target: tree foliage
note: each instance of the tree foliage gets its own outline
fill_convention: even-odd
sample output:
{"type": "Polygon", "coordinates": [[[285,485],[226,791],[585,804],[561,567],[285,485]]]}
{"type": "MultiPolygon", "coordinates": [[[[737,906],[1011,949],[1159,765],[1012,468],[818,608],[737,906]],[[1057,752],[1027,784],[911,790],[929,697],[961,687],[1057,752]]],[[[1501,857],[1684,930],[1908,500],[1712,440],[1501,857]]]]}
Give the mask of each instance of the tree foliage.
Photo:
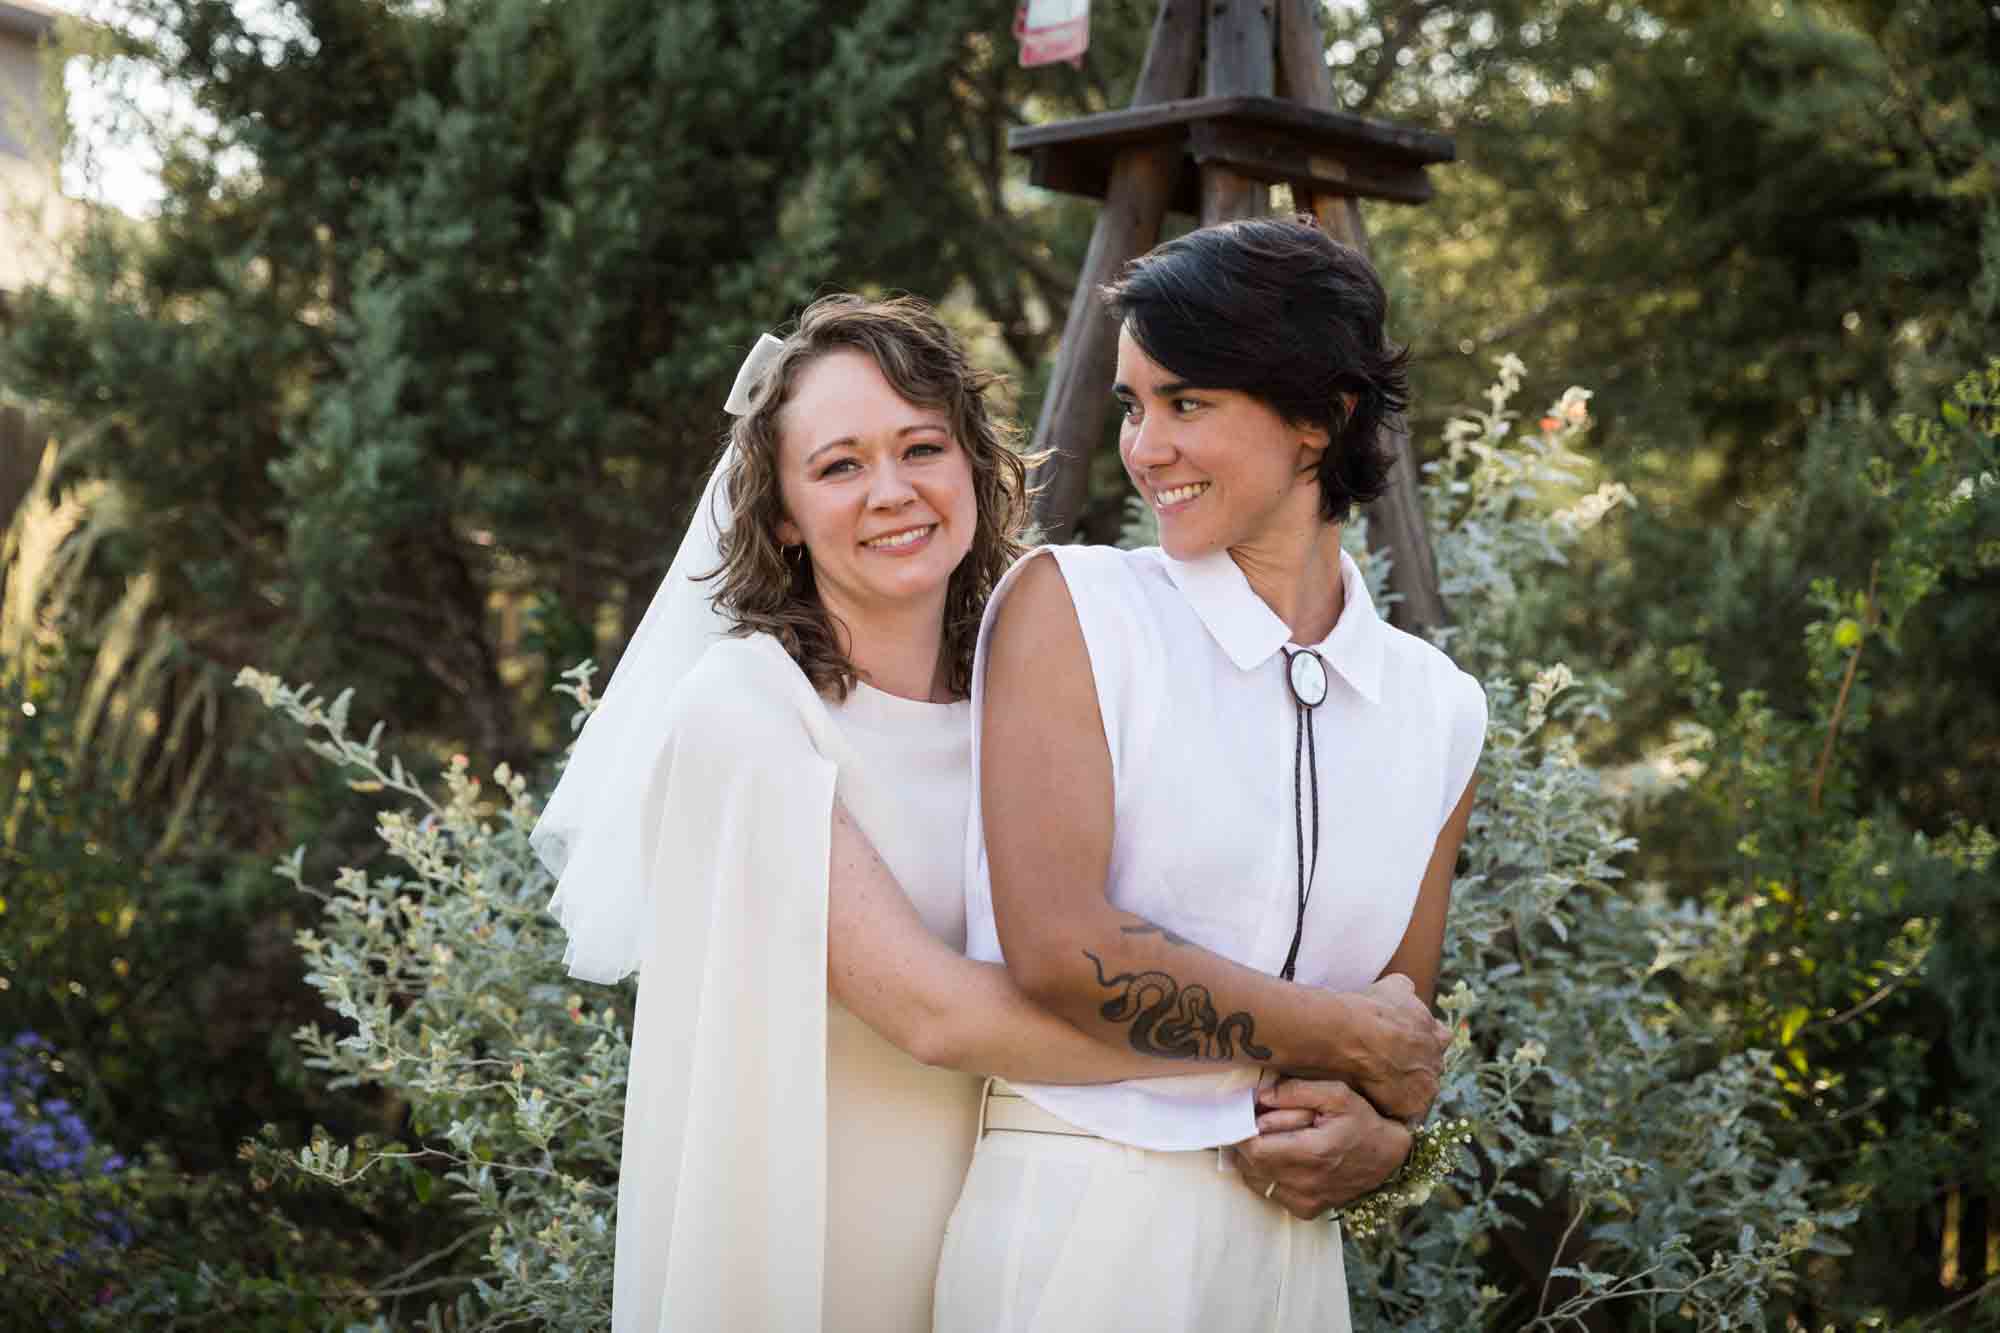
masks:
{"type": "MultiPolygon", "coordinates": [[[[613,661],[679,532],[739,351],[823,286],[907,288],[939,299],[984,361],[1017,372],[1030,417],[1092,219],[1092,206],[1027,189],[1005,128],[1123,103],[1154,6],[1098,0],[1082,67],[1015,68],[1006,7],[969,0],[547,5],[528,0],[302,0],[279,8],[200,0],[115,0],[119,23],[75,38],[164,164],[165,204],[144,226],[102,214],[78,237],[62,283],[9,301],[0,386],[55,428],[58,447],[8,530],[0,604],[2,801],[12,799],[0,950],[22,1018],[59,1047],[94,1130],[139,1161],[147,1138],[168,1139],[168,1181],[268,1118],[288,1151],[320,1120],[327,1141],[442,1141],[394,1095],[331,1094],[244,1016],[299,1004],[292,897],[264,871],[279,848],[311,842],[307,883],[390,854],[346,785],[258,729],[231,679],[241,663],[351,685],[392,717],[420,784],[446,780],[461,749],[528,773],[566,734],[549,686],[568,661],[613,661]],[[149,78],[186,94],[189,115],[147,115],[149,78]]],[[[2000,613],[1980,434],[1990,389],[1952,387],[1998,348],[2000,21],[1979,0],[1374,1],[1328,7],[1329,60],[1346,107],[1452,132],[1460,149],[1428,207],[1367,211],[1420,387],[1416,422],[1442,490],[1513,458],[1516,511],[1440,510],[1459,652],[1490,682],[1508,822],[1475,845],[1478,897],[1565,924],[1571,943],[1531,927],[1522,946],[1541,967],[1640,967],[1649,929],[1690,959],[1620,982],[1671,1041],[1675,1071],[1757,1114],[1719,1140],[1685,1124],[1605,1150],[1666,1164],[1706,1151],[1808,1163],[1815,1206],[1859,1206],[1855,1256],[1806,1259],[1799,1318],[1917,1318],[1959,1299],[1934,1282],[1949,1199],[1993,1199],[1992,868],[1977,828],[2000,802],[2000,692],[1987,659],[2000,613]],[[1502,348],[1598,393],[1589,455],[1544,455],[1538,429],[1476,458],[1444,405],[1477,399],[1502,348]],[[1534,681],[1561,662],[1573,673],[1529,728],[1534,681]],[[1542,846],[1529,834],[1587,809],[1593,832],[1542,846]]],[[[1571,1259],[1618,1268],[1619,1220],[1564,1098],[1693,1096],[1584,1069],[1565,1087],[1501,1042],[1510,1025],[1626,1048],[1607,1007],[1554,1013],[1550,994],[1474,950],[1458,964],[1481,998],[1467,1089],[1560,1147],[1520,1201],[1485,1140],[1481,1180],[1513,1219],[1475,1259],[1505,1292],[1476,1316],[1495,1326],[1551,1315],[1589,1282],[1558,1279],[1531,1312],[1507,1266],[1546,1264],[1572,1218],[1571,1259]]],[[[471,1243],[398,1283],[384,1279],[462,1239],[430,1158],[371,1173],[345,1222],[365,1232],[325,1299],[461,1280],[471,1243]]],[[[207,1208],[254,1197],[281,1226],[312,1221],[308,1201],[217,1176],[207,1208]]],[[[1106,471],[1091,531],[1112,536],[1122,491],[1106,471]]]]}

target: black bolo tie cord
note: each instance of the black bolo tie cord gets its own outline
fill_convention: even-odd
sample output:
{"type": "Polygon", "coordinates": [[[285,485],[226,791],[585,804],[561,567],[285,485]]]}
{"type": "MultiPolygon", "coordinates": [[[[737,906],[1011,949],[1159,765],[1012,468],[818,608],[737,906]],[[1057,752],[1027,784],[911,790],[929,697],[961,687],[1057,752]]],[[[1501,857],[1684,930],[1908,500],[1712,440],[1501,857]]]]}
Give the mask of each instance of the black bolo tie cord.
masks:
{"type": "Polygon", "coordinates": [[[1304,917],[1316,872],[1320,841],[1320,807],[1313,716],[1317,703],[1307,704],[1292,683],[1289,668],[1294,651],[1286,648],[1287,684],[1296,705],[1294,794],[1298,875],[1296,900],[1297,912],[1295,930],[1280,976],[1286,981],[1293,980],[1302,940],[1304,917]],[[1312,805],[1311,868],[1307,866],[1302,771],[1309,772],[1312,805]]]}

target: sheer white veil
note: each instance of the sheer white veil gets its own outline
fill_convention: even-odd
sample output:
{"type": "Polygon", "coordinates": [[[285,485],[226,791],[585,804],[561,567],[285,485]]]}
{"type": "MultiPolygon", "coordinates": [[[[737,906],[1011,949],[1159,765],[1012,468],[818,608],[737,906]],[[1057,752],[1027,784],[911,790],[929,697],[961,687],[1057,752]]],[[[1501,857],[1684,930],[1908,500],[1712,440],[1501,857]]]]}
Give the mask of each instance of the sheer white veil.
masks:
{"type": "MultiPolygon", "coordinates": [[[[640,968],[651,932],[645,803],[653,768],[667,737],[668,709],[677,687],[710,645],[727,634],[728,624],[712,605],[709,589],[697,579],[719,567],[721,535],[730,518],[723,487],[732,456],[726,452],[709,476],[678,552],[594,711],[579,736],[560,779],[531,834],[531,846],[558,883],[548,908],[568,934],[564,960],[571,977],[611,984],[640,968]]],[[[756,387],[785,344],[766,333],[745,358],[724,409],[734,415],[748,414],[756,387]]]]}

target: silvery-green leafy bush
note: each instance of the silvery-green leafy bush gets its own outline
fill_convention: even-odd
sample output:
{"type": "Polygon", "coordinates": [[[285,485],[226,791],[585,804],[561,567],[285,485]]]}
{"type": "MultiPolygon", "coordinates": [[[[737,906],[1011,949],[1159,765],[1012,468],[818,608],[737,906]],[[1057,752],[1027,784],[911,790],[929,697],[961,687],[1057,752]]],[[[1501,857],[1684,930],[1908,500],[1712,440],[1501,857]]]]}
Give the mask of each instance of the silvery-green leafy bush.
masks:
{"type": "MultiPolygon", "coordinates": [[[[1631,497],[1614,483],[1559,506],[1585,472],[1573,445],[1588,423],[1587,394],[1571,389],[1533,431],[1518,431],[1509,405],[1524,369],[1509,358],[1484,410],[1452,423],[1428,487],[1441,574],[1457,618],[1447,647],[1486,683],[1491,719],[1479,801],[1454,902],[1442,1003],[1460,1031],[1439,1113],[1472,1118],[1478,1128],[1463,1171],[1424,1207],[1348,1255],[1357,1327],[1389,1329],[1569,1327],[1609,1303],[1655,1324],[1719,1329],[1759,1324],[1808,1251],[1839,1252],[1834,1233],[1848,1217],[1818,1202],[1805,1169],[1780,1157],[1760,1126],[1775,1107],[1766,1062],[1711,1031],[1693,996],[1728,969],[1737,926],[1726,916],[1621,884],[1617,861],[1630,848],[1603,780],[1580,761],[1571,728],[1606,711],[1603,692],[1562,664],[1514,662],[1501,624],[1516,588],[1631,497]]],[[[527,844],[538,806],[524,777],[501,767],[488,788],[455,756],[434,793],[380,748],[382,726],[351,736],[347,694],[332,700],[247,669],[239,681],[309,733],[311,750],[353,774],[355,790],[390,802],[377,821],[392,870],[343,869],[326,888],[307,882],[302,849],[277,870],[325,903],[321,924],[298,937],[312,983],[340,1021],[297,1034],[311,1064],[339,1085],[378,1084],[407,1100],[415,1145],[317,1141],[293,1154],[256,1146],[264,1170],[351,1187],[368,1178],[405,1173],[421,1194],[449,1189],[483,1249],[438,1257],[436,1272],[385,1296],[384,1328],[395,1318],[394,1300],[429,1294],[431,1324],[487,1329],[530,1320],[561,1328],[601,1326],[608,1317],[617,1154],[629,1043],[630,988],[579,987],[563,976],[561,932],[543,910],[552,886],[527,844]]],[[[566,687],[582,708],[590,704],[587,666],[566,687]]],[[[1139,514],[1127,538],[1147,536],[1139,514]]]]}
{"type": "MultiPolygon", "coordinates": [[[[468,1219],[463,1251],[435,1256],[437,1273],[411,1274],[410,1295],[448,1298],[428,1318],[461,1329],[496,1328],[531,1320],[559,1329],[604,1327],[609,1321],[613,1211],[629,1041],[631,987],[578,986],[562,971],[563,932],[543,910],[553,886],[527,842],[539,808],[525,778],[501,766],[485,786],[463,756],[453,756],[437,793],[414,781],[400,760],[382,752],[379,722],[364,738],[349,734],[347,694],[330,702],[249,669],[238,680],[310,733],[311,751],[351,772],[356,792],[392,799],[376,826],[395,868],[372,873],[344,868],[325,889],[306,882],[302,848],[276,870],[324,903],[321,925],[297,937],[311,983],[340,1022],[297,1033],[308,1062],[338,1086],[377,1085],[405,1099],[416,1144],[314,1141],[289,1156],[266,1142],[251,1149],[263,1170],[351,1187],[372,1176],[406,1174],[420,1198],[448,1190],[468,1219]]],[[[578,670],[569,691],[587,705],[587,669],[578,670]]]]}
{"type": "Polygon", "coordinates": [[[1565,664],[1517,661],[1506,625],[1522,585],[1632,498],[1616,482],[1585,489],[1588,466],[1575,447],[1589,423],[1587,391],[1571,388],[1527,431],[1510,408],[1526,367],[1504,356],[1484,408],[1451,421],[1425,489],[1442,586],[1456,619],[1445,646],[1486,685],[1490,715],[1479,797],[1454,893],[1440,1001],[1462,1034],[1438,1109],[1479,1126],[1466,1174],[1389,1236],[1350,1248],[1349,1271],[1358,1328],[1581,1327],[1586,1312],[1641,1326],[1725,1328],[1763,1325],[1767,1303],[1789,1289],[1807,1251],[1841,1252],[1834,1231],[1848,1219],[1816,1197],[1806,1169],[1776,1152],[1761,1124],[1777,1109],[1766,1062],[1712,1032],[1696,994],[1705,975],[1728,976],[1736,942],[1730,920],[1622,879],[1618,861],[1632,846],[1601,776],[1581,761],[1573,729],[1606,716],[1612,700],[1565,664]]]}

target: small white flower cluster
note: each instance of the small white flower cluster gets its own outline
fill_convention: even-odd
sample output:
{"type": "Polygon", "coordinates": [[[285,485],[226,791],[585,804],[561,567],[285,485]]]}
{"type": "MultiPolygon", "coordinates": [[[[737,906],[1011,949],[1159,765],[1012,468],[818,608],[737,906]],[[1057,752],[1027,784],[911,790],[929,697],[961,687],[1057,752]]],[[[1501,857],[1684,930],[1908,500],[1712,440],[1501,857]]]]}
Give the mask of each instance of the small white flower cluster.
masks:
{"type": "Polygon", "coordinates": [[[1339,1221],[1351,1237],[1366,1239],[1387,1231],[1403,1211],[1421,1206],[1461,1163],[1457,1148],[1473,1140],[1472,1122],[1465,1118],[1454,1118],[1423,1125],[1414,1132],[1414,1143],[1408,1158],[1395,1175],[1371,1192],[1329,1214],[1326,1220],[1339,1221]]]}
{"type": "Polygon", "coordinates": [[[1567,664],[1559,662],[1540,671],[1530,685],[1526,729],[1531,732],[1537,730],[1546,719],[1549,707],[1556,697],[1575,684],[1574,674],[1567,664]]]}
{"type": "Polygon", "coordinates": [[[1614,510],[1621,507],[1636,507],[1637,501],[1632,491],[1623,482],[1603,482],[1594,492],[1585,495],[1569,506],[1556,512],[1552,517],[1553,522],[1575,532],[1587,531],[1595,526],[1614,510]]]}
{"type": "Polygon", "coordinates": [[[1982,472],[1976,479],[1970,476],[1962,477],[1950,493],[1945,505],[1946,509],[1958,507],[1970,501],[1976,496],[2000,487],[2000,478],[1990,472],[1982,472]]]}

